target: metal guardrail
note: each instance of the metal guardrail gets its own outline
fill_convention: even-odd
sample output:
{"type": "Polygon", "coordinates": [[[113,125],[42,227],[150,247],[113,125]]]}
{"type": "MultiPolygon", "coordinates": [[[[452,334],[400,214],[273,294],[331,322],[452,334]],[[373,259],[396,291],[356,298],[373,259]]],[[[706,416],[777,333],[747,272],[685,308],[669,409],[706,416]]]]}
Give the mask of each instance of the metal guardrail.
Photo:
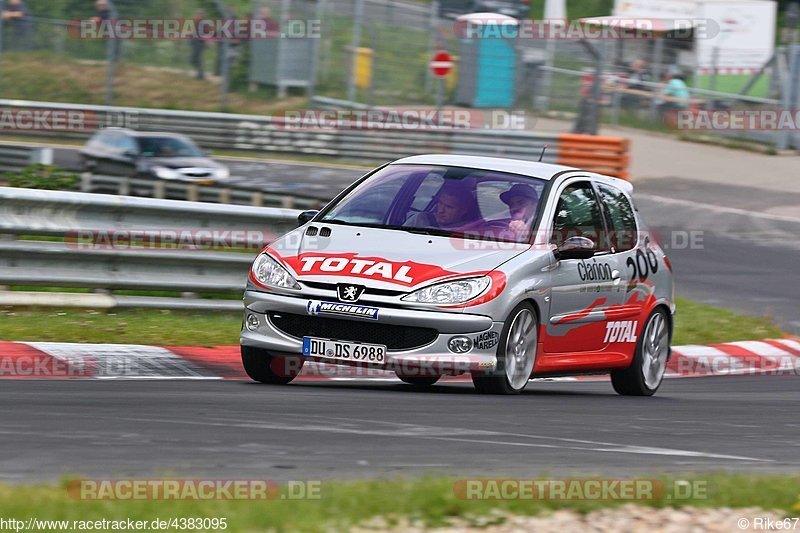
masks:
{"type": "Polygon", "coordinates": [[[80,190],[87,193],[96,192],[114,194],[125,196],[135,193],[136,195],[151,198],[227,204],[248,205],[259,207],[263,206],[302,209],[319,209],[327,202],[319,199],[276,193],[269,193],[245,187],[220,184],[212,185],[202,185],[179,181],[148,179],[141,179],[118,176],[105,176],[86,173],[81,175],[80,190]]]}
{"type": "Polygon", "coordinates": [[[22,169],[30,165],[39,163],[48,164],[52,164],[52,149],[48,148],[39,148],[23,144],[5,143],[0,146],[0,172],[17,171],[22,169]]]}
{"type": "Polygon", "coordinates": [[[165,235],[177,235],[177,243],[185,242],[181,235],[197,239],[202,235],[210,242],[218,239],[232,243],[235,231],[239,241],[260,245],[295,227],[299,211],[265,207],[239,206],[55,191],[46,191],[0,187],[0,235],[6,235],[0,241],[0,285],[155,290],[190,292],[222,292],[243,290],[248,266],[257,251],[217,251],[205,249],[166,249],[128,245],[133,234],[141,241],[165,240],[165,235]],[[115,246],[117,236],[123,244],[115,246]],[[55,240],[35,240],[43,238],[59,238],[55,240]]]}
{"type": "MultiPolygon", "coordinates": [[[[436,129],[424,130],[394,129],[334,129],[304,128],[278,117],[251,115],[187,111],[9,100],[0,100],[0,110],[68,110],[85,113],[85,124],[126,125],[142,131],[166,131],[188,135],[205,149],[239,150],[263,153],[326,156],[373,161],[386,161],[409,155],[430,152],[512,157],[526,159],[538,158],[544,144],[552,148],[544,157],[545,162],[555,162],[557,154],[557,136],[553,134],[540,134],[524,131],[489,129],[436,129]]],[[[73,130],[35,130],[15,131],[14,135],[43,139],[87,139],[93,132],[93,127],[73,130]]]]}

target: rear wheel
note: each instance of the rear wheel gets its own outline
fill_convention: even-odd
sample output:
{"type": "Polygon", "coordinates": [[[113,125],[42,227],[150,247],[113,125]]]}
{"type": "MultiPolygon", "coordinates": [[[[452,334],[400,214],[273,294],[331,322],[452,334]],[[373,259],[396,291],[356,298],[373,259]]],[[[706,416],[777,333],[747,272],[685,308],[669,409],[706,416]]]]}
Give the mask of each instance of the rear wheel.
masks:
{"type": "Polygon", "coordinates": [[[538,322],[534,308],[529,303],[523,302],[512,311],[503,328],[497,352],[497,368],[493,373],[479,374],[473,373],[472,378],[477,392],[489,394],[518,394],[524,389],[528,382],[534,366],[538,343],[538,322]]]}
{"type": "Polygon", "coordinates": [[[417,386],[430,386],[434,384],[439,380],[441,376],[409,376],[400,374],[396,374],[398,378],[405,383],[417,386]]]}
{"type": "Polygon", "coordinates": [[[627,369],[612,372],[611,377],[613,388],[619,395],[644,396],[650,396],[654,394],[662,382],[670,349],[670,333],[667,312],[662,308],[658,308],[651,313],[643,329],[636,346],[632,363],[627,369]]]}
{"type": "Polygon", "coordinates": [[[241,350],[242,362],[247,375],[252,379],[259,382],[269,384],[286,384],[292,381],[300,372],[304,363],[304,358],[297,356],[275,356],[262,349],[242,345],[241,350]]]}

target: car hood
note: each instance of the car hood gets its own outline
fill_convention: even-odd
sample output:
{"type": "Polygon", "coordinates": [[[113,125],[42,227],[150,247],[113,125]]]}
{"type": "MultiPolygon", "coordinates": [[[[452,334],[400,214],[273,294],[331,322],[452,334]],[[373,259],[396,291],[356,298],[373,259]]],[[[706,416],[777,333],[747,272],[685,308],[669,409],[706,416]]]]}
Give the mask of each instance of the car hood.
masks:
{"type": "Polygon", "coordinates": [[[330,283],[350,282],[390,290],[409,290],[449,278],[486,274],[515,256],[530,248],[530,244],[522,244],[461,239],[410,233],[405,231],[335,225],[321,226],[313,223],[286,235],[272,244],[269,252],[283,263],[297,280],[330,283]],[[310,227],[331,229],[329,237],[324,230],[310,236],[307,231],[310,227]]]}
{"type": "Polygon", "coordinates": [[[161,166],[172,169],[189,168],[209,168],[216,169],[223,168],[223,165],[209,158],[203,157],[154,157],[142,159],[148,166],[161,166]]]}

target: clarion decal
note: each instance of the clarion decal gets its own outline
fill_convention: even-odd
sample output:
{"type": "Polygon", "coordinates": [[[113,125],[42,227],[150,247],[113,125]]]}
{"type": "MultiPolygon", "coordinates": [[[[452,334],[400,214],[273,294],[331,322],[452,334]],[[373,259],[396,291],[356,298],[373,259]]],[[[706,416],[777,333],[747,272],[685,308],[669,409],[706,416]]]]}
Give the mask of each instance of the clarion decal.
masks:
{"type": "Polygon", "coordinates": [[[309,315],[316,315],[327,314],[338,315],[378,320],[379,309],[360,305],[346,304],[310,300],[307,305],[307,311],[309,315]]]}
{"type": "Polygon", "coordinates": [[[610,265],[607,263],[599,263],[595,261],[591,263],[586,263],[585,261],[581,261],[577,266],[579,276],[582,281],[604,281],[612,279],[612,273],[610,265]]]}

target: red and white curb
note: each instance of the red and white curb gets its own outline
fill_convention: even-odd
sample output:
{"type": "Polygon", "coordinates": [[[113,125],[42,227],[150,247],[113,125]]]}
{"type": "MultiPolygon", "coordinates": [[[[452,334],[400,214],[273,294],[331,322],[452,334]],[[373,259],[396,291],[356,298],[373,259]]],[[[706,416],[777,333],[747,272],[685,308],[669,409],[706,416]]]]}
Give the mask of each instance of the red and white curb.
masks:
{"type": "MultiPolygon", "coordinates": [[[[176,379],[197,380],[226,379],[248,379],[241,365],[239,346],[201,347],[166,347],[139,345],[32,342],[0,342],[0,378],[26,379],[176,379]]],[[[676,346],[667,367],[666,378],[730,375],[800,375],[800,341],[793,339],[758,340],[718,344],[676,346]]],[[[307,362],[298,380],[304,381],[378,381],[397,382],[395,373],[379,370],[307,362]]],[[[559,380],[607,379],[607,376],[554,379],[559,380]]],[[[449,381],[467,381],[469,375],[443,378],[449,381]]]]}

